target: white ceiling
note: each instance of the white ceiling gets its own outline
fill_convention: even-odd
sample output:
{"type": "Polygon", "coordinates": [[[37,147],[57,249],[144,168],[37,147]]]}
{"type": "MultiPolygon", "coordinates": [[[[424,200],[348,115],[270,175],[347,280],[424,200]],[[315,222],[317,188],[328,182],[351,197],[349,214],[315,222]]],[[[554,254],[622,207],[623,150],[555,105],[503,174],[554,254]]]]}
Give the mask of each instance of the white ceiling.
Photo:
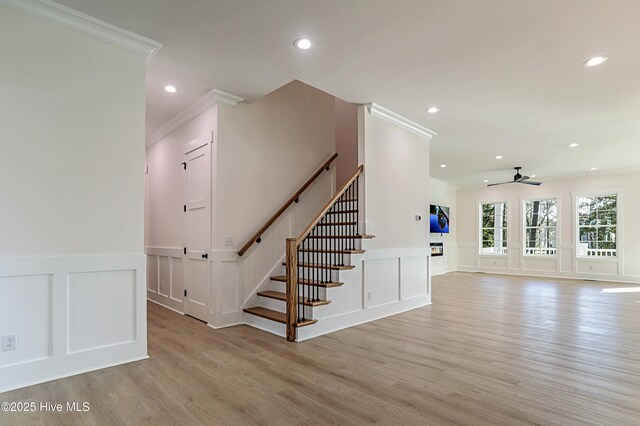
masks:
{"type": "Polygon", "coordinates": [[[482,184],[482,180],[501,181],[512,178],[511,166],[522,165],[524,174],[536,174],[543,182],[545,177],[588,172],[595,165],[600,171],[640,167],[640,1],[631,0],[215,0],[57,0],[67,6],[165,44],[149,66],[147,132],[153,131],[213,87],[253,100],[296,78],[348,101],[361,103],[373,101],[438,132],[432,143],[431,175],[461,185],[482,184]],[[292,42],[301,35],[311,38],[316,45],[308,51],[295,50],[292,42]],[[609,60],[597,68],[584,68],[581,63],[597,54],[609,55],[609,60]],[[170,82],[179,90],[171,96],[162,89],[170,82]],[[424,111],[432,104],[441,108],[434,116],[424,111]],[[578,148],[568,149],[568,143],[580,143],[578,148]]]}

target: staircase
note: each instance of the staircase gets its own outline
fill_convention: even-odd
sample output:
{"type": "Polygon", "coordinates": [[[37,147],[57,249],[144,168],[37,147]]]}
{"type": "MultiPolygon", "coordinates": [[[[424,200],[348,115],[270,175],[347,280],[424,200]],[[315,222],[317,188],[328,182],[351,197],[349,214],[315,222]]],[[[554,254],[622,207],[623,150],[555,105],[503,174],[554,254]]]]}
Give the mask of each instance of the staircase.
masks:
{"type": "Polygon", "coordinates": [[[365,253],[361,242],[374,236],[359,234],[359,180],[364,168],[362,164],[352,176],[298,236],[286,240],[285,274],[269,277],[277,290],[259,291],[257,295],[260,302],[269,305],[271,300],[284,301],[286,307],[285,312],[261,306],[245,308],[243,312],[286,325],[287,340],[296,341],[298,328],[316,324],[313,309],[329,304],[326,289],[342,286],[340,279],[340,272],[355,268],[351,263],[352,256],[365,253]]]}

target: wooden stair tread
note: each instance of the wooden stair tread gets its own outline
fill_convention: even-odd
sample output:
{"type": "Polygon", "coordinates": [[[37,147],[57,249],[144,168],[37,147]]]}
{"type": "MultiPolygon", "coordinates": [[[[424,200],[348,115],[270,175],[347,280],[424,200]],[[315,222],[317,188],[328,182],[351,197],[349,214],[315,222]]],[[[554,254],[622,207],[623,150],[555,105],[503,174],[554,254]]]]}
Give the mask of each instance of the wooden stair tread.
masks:
{"type": "Polygon", "coordinates": [[[338,210],[336,211],[330,211],[325,214],[328,215],[345,214],[350,213],[356,213],[359,211],[357,210],[338,210]]]}
{"type": "Polygon", "coordinates": [[[350,236],[308,236],[305,238],[318,239],[372,239],[376,237],[372,235],[352,235],[350,236]]]}
{"type": "Polygon", "coordinates": [[[338,226],[351,225],[355,225],[358,223],[356,222],[335,222],[331,223],[320,223],[316,226],[338,226]]]}
{"type": "MultiPolygon", "coordinates": [[[[301,284],[321,287],[326,288],[330,288],[342,286],[344,282],[331,282],[327,283],[317,282],[303,278],[298,280],[298,284],[301,284]]],[[[287,280],[287,276],[273,276],[269,278],[274,281],[285,282],[285,284],[287,280]]]]}
{"type": "MultiPolygon", "coordinates": [[[[303,267],[317,269],[343,270],[350,270],[355,268],[355,266],[349,265],[338,265],[318,264],[314,264],[302,262],[298,264],[299,267],[303,267]]],[[[286,266],[286,262],[283,262],[282,266],[286,266]]]]}
{"type": "MultiPolygon", "coordinates": [[[[269,298],[282,301],[286,301],[286,293],[277,291],[263,291],[256,294],[262,297],[269,298]]],[[[313,307],[317,306],[321,306],[329,304],[330,302],[329,300],[309,301],[300,296],[299,299],[299,303],[304,305],[313,307]]]]}
{"type": "Polygon", "coordinates": [[[356,249],[334,250],[323,250],[303,249],[298,250],[301,252],[320,253],[342,254],[363,254],[367,251],[365,250],[356,249]]]}
{"type": "MultiPolygon", "coordinates": [[[[286,324],[286,317],[285,313],[261,307],[251,307],[243,309],[244,312],[264,318],[274,321],[279,323],[286,324]]],[[[310,325],[315,324],[318,320],[308,320],[300,321],[296,324],[297,327],[301,327],[310,325]]]]}

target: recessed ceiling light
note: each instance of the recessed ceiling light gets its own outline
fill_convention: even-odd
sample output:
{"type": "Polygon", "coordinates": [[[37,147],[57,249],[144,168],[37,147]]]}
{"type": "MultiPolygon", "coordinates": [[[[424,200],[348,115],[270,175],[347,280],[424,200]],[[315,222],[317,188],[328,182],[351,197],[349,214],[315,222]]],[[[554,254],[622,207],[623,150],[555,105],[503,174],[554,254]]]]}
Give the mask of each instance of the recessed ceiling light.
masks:
{"type": "Polygon", "coordinates": [[[439,108],[437,107],[431,107],[427,109],[427,112],[433,114],[439,111],[439,108]]]}
{"type": "Polygon", "coordinates": [[[568,145],[570,148],[574,148],[580,145],[577,143],[572,143],[568,145]]]}
{"type": "Polygon", "coordinates": [[[441,168],[445,168],[448,166],[445,164],[441,164],[440,166],[441,168]]]}
{"type": "Polygon", "coordinates": [[[301,38],[294,41],[294,45],[298,48],[304,50],[306,50],[312,47],[312,41],[306,38],[301,38]]]}
{"type": "Polygon", "coordinates": [[[597,170],[599,168],[595,167],[591,167],[590,170],[593,171],[597,170]]]}
{"type": "Polygon", "coordinates": [[[534,174],[529,177],[534,178],[537,176],[534,174]]]}
{"type": "Polygon", "coordinates": [[[494,158],[499,160],[503,158],[503,156],[502,155],[498,155],[494,158]]]}
{"type": "Polygon", "coordinates": [[[170,93],[175,93],[177,90],[174,86],[170,85],[166,85],[168,86],[165,86],[164,90],[170,93]]]}
{"type": "Polygon", "coordinates": [[[488,183],[490,181],[486,179],[482,181],[485,183],[488,183]]]}
{"type": "Polygon", "coordinates": [[[586,67],[591,67],[599,65],[605,62],[608,58],[607,56],[597,56],[592,58],[591,58],[582,64],[586,67]]]}

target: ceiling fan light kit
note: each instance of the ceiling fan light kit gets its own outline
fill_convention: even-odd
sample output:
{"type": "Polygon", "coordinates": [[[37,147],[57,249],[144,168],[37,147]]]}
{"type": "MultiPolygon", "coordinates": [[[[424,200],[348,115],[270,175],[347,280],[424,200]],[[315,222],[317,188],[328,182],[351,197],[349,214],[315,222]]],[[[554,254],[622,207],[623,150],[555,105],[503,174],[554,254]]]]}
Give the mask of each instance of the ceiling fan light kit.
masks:
{"type": "Polygon", "coordinates": [[[513,181],[504,182],[491,184],[487,185],[488,187],[507,184],[518,183],[529,185],[538,186],[542,184],[541,182],[531,181],[529,176],[519,174],[522,167],[514,167],[516,173],[514,176],[513,181]]]}

